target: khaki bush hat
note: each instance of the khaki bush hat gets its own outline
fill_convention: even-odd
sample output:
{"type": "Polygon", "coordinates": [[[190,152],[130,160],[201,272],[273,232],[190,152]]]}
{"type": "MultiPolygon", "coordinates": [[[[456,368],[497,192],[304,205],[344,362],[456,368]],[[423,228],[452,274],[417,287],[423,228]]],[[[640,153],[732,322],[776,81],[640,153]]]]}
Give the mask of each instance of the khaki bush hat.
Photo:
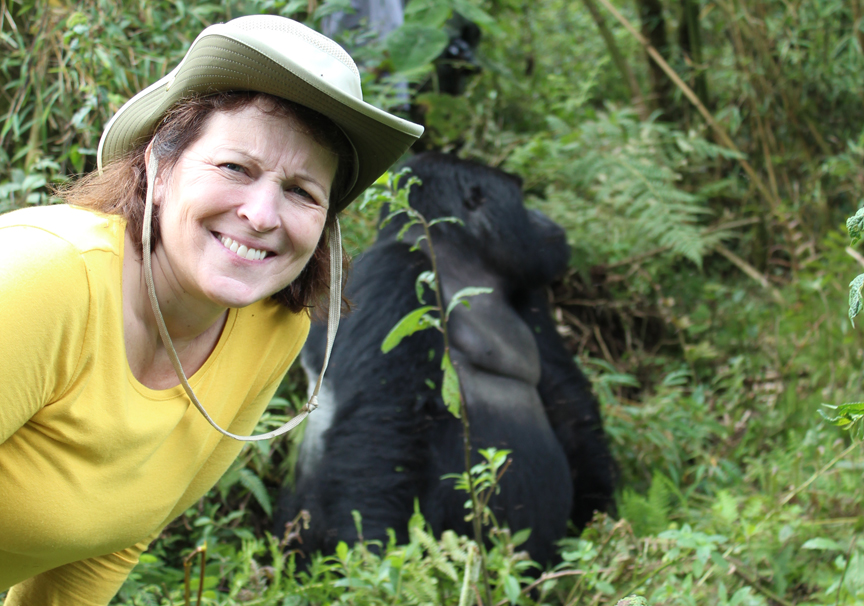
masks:
{"type": "Polygon", "coordinates": [[[291,19],[269,15],[254,15],[207,27],[195,40],[179,65],[166,76],[137,94],[120,108],[104,129],[97,152],[97,161],[100,171],[104,164],[119,158],[152,135],[163,116],[176,102],[194,95],[237,90],[264,92],[301,104],[326,116],[342,129],[354,149],[354,180],[347,194],[339,201],[331,201],[336,211],[344,209],[395,162],[423,132],[422,127],[381,110],[363,101],[359,71],[350,56],[337,44],[325,36],[291,19]]]}

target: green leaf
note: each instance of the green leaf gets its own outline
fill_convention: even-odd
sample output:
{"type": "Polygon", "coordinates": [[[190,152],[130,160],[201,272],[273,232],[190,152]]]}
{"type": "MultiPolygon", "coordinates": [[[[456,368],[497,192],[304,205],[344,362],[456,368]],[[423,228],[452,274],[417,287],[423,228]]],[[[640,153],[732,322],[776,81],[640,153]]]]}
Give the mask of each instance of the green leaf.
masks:
{"type": "Polygon", "coordinates": [[[839,414],[864,414],[864,402],[852,402],[842,404],[836,407],[839,414]]]}
{"type": "Polygon", "coordinates": [[[452,10],[449,2],[438,0],[412,0],[404,10],[404,17],[406,22],[419,23],[429,27],[442,27],[446,21],[451,15],[452,10]]]}
{"type": "Polygon", "coordinates": [[[852,245],[858,244],[864,234],[864,208],[860,208],[854,216],[848,218],[846,224],[848,230],[852,245]]]}
{"type": "Polygon", "coordinates": [[[429,311],[436,309],[434,306],[426,306],[416,309],[405,316],[397,323],[385,338],[381,346],[382,353],[388,353],[397,346],[405,338],[419,331],[438,325],[438,320],[427,315],[429,311]]]}
{"type": "Polygon", "coordinates": [[[272,516],[272,508],[269,495],[261,479],[249,468],[242,468],[239,473],[239,481],[246,489],[250,491],[268,516],[272,516]]]}
{"type": "Polygon", "coordinates": [[[514,547],[517,547],[525,542],[529,537],[531,533],[531,528],[525,528],[515,533],[512,537],[512,543],[514,547]]]}
{"type": "Polygon", "coordinates": [[[500,31],[494,18],[474,3],[469,0],[453,0],[453,9],[467,19],[476,23],[483,28],[496,32],[500,31]]]}
{"type": "Polygon", "coordinates": [[[815,550],[821,550],[844,551],[844,547],[835,541],[825,538],[820,537],[809,540],[802,545],[802,549],[815,550]]]}
{"type": "Polygon", "coordinates": [[[461,303],[470,309],[470,303],[465,299],[482,294],[488,294],[493,292],[493,288],[483,287],[466,287],[454,294],[447,308],[445,315],[445,319],[449,318],[451,312],[457,305],[461,303]]]}
{"type": "MultiPolygon", "coordinates": [[[[464,226],[464,221],[463,221],[457,217],[449,216],[444,217],[440,217],[429,221],[429,227],[433,226],[440,223],[452,223],[457,225],[464,226]]],[[[452,98],[450,95],[446,95],[447,97],[452,98]]]]}
{"type": "Polygon", "coordinates": [[[423,285],[425,284],[429,286],[433,291],[437,291],[437,284],[434,272],[430,271],[424,271],[416,278],[415,287],[418,301],[422,304],[426,302],[423,297],[424,293],[423,285]]]}
{"type": "Polygon", "coordinates": [[[711,551],[710,558],[715,565],[723,571],[728,571],[731,565],[723,558],[721,554],[716,551],[711,551]]]}
{"type": "Polygon", "coordinates": [[[415,23],[407,23],[395,30],[387,37],[386,44],[394,69],[398,72],[406,72],[421,67],[434,61],[446,47],[449,42],[449,38],[446,32],[439,28],[415,23]]]}
{"type": "Polygon", "coordinates": [[[504,590],[507,598],[511,604],[517,604],[521,592],[519,582],[514,576],[506,575],[504,581],[504,590]]]}
{"type": "Polygon", "coordinates": [[[461,400],[460,387],[458,375],[453,365],[448,352],[445,352],[442,361],[442,369],[444,373],[442,384],[442,396],[445,404],[450,412],[457,418],[461,418],[461,409],[460,404],[461,400]]]}
{"type": "Polygon", "coordinates": [[[336,552],[337,557],[343,562],[348,559],[348,552],[349,550],[347,545],[344,541],[340,541],[337,545],[336,552]]]}
{"type": "Polygon", "coordinates": [[[849,317],[854,328],[854,319],[860,312],[862,308],[862,288],[864,288],[864,273],[856,277],[849,285],[850,290],[849,297],[849,317]]]}

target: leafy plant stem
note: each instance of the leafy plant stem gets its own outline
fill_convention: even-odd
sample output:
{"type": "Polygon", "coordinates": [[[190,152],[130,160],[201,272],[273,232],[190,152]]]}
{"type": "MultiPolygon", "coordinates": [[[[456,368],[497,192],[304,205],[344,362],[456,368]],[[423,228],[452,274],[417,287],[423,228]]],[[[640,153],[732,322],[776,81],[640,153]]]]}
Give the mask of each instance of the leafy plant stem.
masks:
{"type": "Polygon", "coordinates": [[[778,505],[773,511],[768,514],[769,516],[787,503],[806,488],[848,454],[856,447],[860,447],[862,443],[853,441],[850,445],[822,468],[813,474],[800,486],[788,494],[778,505]]]}
{"type": "MultiPolygon", "coordinates": [[[[526,586],[521,590],[521,594],[526,595],[535,588],[541,584],[547,581],[559,578],[563,578],[569,576],[584,575],[586,571],[579,569],[574,570],[569,570],[552,573],[545,573],[539,578],[537,580],[526,586]]],[[[505,598],[494,605],[497,606],[505,606],[508,604],[509,600],[505,598]]]]}
{"type": "Polygon", "coordinates": [[[593,0],[583,0],[583,3],[590,13],[605,43],[614,63],[630,89],[631,98],[639,113],[642,119],[647,119],[647,110],[638,83],[633,72],[619,49],[614,37],[593,0]]]}
{"type": "MultiPolygon", "coordinates": [[[[460,417],[463,429],[463,442],[466,473],[473,514],[472,521],[475,540],[479,548],[481,572],[483,581],[486,604],[492,605],[492,597],[488,569],[488,558],[483,539],[482,526],[482,509],[479,500],[471,471],[471,453],[470,424],[464,395],[460,381],[459,388],[459,401],[460,417]]],[[[444,348],[444,356],[449,357],[449,341],[448,326],[443,299],[440,276],[428,221],[420,213],[416,214],[423,228],[432,266],[432,271],[435,277],[435,294],[441,320],[440,330],[443,336],[444,348]]]]}
{"type": "Polygon", "coordinates": [[[481,505],[481,511],[485,511],[491,498],[495,492],[495,488],[499,483],[504,474],[512,463],[512,458],[508,458],[506,462],[501,469],[497,475],[493,484],[488,490],[484,499],[481,505]]]}
{"type": "Polygon", "coordinates": [[[793,606],[792,603],[764,587],[762,585],[755,576],[745,571],[745,567],[743,563],[728,556],[724,558],[734,566],[734,573],[745,580],[748,584],[771,600],[785,606],[793,606]]]}
{"type": "Polygon", "coordinates": [[[646,583],[655,576],[667,568],[676,564],[683,560],[687,556],[683,555],[664,564],[655,570],[647,574],[638,581],[630,586],[627,591],[623,592],[622,596],[626,597],[631,594],[646,583]]]}
{"type": "Polygon", "coordinates": [[[846,554],[846,562],[843,573],[839,581],[836,600],[835,601],[835,606],[839,606],[842,586],[848,572],[849,567],[851,560],[851,555],[857,540],[857,535],[853,536],[852,540],[846,554]]]}
{"type": "MultiPolygon", "coordinates": [[[[592,559],[588,569],[592,567],[594,563],[617,532],[621,528],[628,524],[626,520],[621,520],[615,524],[615,525],[602,544],[598,548],[596,553],[592,559]]],[[[577,582],[568,594],[565,603],[568,606],[574,606],[579,595],[578,592],[585,578],[584,574],[577,582]]],[[[627,595],[632,592],[628,592],[627,595]]]]}
{"type": "Polygon", "coordinates": [[[205,575],[206,552],[207,548],[205,544],[198,547],[183,560],[184,568],[184,594],[185,606],[191,606],[190,585],[190,574],[194,559],[197,554],[200,554],[200,571],[199,584],[196,605],[200,606],[203,594],[205,575]]]}

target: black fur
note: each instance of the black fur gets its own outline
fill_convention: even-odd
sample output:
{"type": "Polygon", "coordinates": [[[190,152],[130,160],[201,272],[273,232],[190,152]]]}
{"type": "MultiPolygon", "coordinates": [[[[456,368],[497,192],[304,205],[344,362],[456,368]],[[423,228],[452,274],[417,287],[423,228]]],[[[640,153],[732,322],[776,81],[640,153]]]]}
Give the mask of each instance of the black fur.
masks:
{"type": "MultiPolygon", "coordinates": [[[[616,469],[608,451],[596,400],[557,332],[546,302],[545,287],[566,268],[569,252],[563,230],[541,214],[524,208],[518,179],[494,169],[440,154],[423,154],[407,163],[423,183],[412,191],[410,203],[427,217],[458,216],[465,226],[443,223],[432,230],[446,300],[464,286],[491,286],[495,292],[471,298],[471,309],[458,306],[451,316],[452,359],[459,370],[468,409],[474,449],[492,447],[512,449],[512,463],[492,504],[497,520],[513,529],[533,528],[525,548],[542,564],[554,558],[554,541],[564,536],[568,519],[582,528],[594,511],[610,509],[616,469]]],[[[311,512],[311,528],[303,534],[303,550],[332,552],[340,539],[352,543],[357,537],[351,510],[361,511],[364,538],[386,540],[386,528],[393,528],[404,542],[415,499],[436,534],[448,528],[467,534],[465,494],[454,490],[452,480],[441,480],[442,475],[464,471],[461,423],[447,411],[440,396],[442,339],[435,329],[414,334],[386,356],[379,351],[383,339],[400,318],[419,306],[415,292],[416,276],[432,268],[427,249],[409,251],[418,233],[414,227],[402,243],[395,239],[400,221],[383,228],[376,243],[356,261],[347,290],[356,310],[340,324],[320,409],[311,415],[297,470],[296,492],[282,491],[277,516],[277,533],[301,508],[311,512]]],[[[327,327],[315,325],[303,354],[303,367],[315,376],[323,359],[327,327]]]]}

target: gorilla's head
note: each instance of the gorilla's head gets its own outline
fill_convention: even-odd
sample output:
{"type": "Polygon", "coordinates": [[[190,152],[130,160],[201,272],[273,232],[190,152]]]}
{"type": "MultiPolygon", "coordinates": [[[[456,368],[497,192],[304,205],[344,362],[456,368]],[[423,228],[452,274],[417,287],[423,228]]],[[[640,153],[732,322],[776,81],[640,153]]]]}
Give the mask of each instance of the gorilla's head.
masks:
{"type": "MultiPolygon", "coordinates": [[[[548,283],[566,269],[569,257],[569,248],[564,230],[538,211],[526,209],[523,203],[521,181],[518,177],[484,165],[459,159],[451,155],[435,153],[417,155],[405,163],[423,183],[411,189],[410,204],[428,220],[450,216],[458,218],[463,224],[439,223],[432,230],[433,243],[442,241],[471,255],[482,255],[482,261],[489,269],[512,282],[514,287],[532,288],[548,283]]],[[[385,227],[378,238],[392,238],[405,221],[397,220],[385,227]]]]}

